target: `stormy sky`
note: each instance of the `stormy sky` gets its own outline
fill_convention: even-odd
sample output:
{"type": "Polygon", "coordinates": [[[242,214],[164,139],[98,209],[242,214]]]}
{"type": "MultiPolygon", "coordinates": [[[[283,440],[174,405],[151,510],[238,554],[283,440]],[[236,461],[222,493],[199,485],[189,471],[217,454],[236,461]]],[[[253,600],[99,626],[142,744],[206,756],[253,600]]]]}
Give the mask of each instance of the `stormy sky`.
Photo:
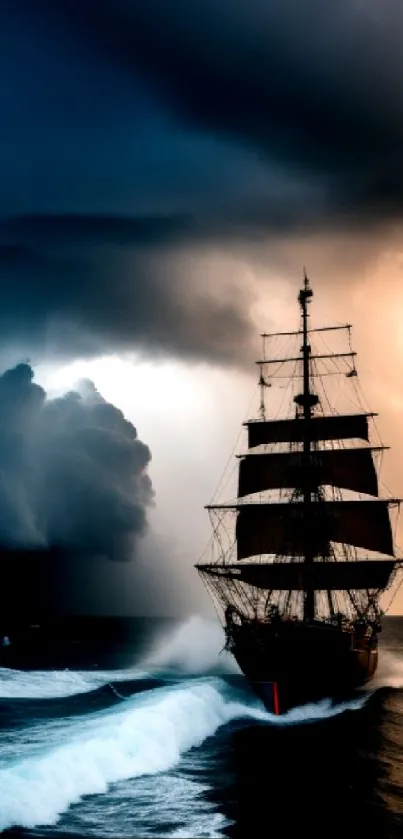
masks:
{"type": "MultiPolygon", "coordinates": [[[[4,0],[0,8],[0,326],[3,372],[29,357],[33,369],[110,356],[158,366],[168,361],[194,371],[192,397],[198,399],[196,381],[225,370],[233,389],[221,416],[224,430],[214,439],[210,424],[203,465],[195,461],[193,436],[174,420],[177,389],[164,396],[157,408],[144,413],[148,390],[139,391],[128,405],[125,381],[113,400],[135,424],[144,415],[141,438],[152,450],[154,467],[163,485],[177,481],[178,501],[190,496],[181,471],[172,475],[168,449],[198,468],[192,515],[196,517],[202,492],[209,490],[209,464],[216,466],[222,440],[241,420],[239,390],[249,399],[245,380],[256,350],[258,331],[293,324],[289,311],[305,263],[318,291],[318,314],[356,323],[357,348],[363,358],[363,384],[376,409],[384,412],[381,426],[388,443],[402,447],[399,416],[403,343],[401,339],[403,155],[403,9],[397,0],[335,0],[331,3],[259,0],[4,0]],[[165,430],[172,420],[172,435],[168,443],[165,430]]],[[[199,446],[204,423],[220,420],[218,411],[206,416],[203,407],[191,418],[199,446]]],[[[400,455],[386,474],[399,495],[400,455]]],[[[163,509],[169,494],[156,488],[156,509],[163,509]]]]}
{"type": "Polygon", "coordinates": [[[242,364],[253,339],[249,311],[257,293],[238,266],[214,267],[214,254],[253,262],[253,252],[272,246],[278,266],[277,243],[287,237],[372,232],[371,253],[400,220],[402,199],[401,145],[403,124],[400,90],[403,62],[400,40],[403,11],[397,2],[361,3],[348,0],[324,5],[316,0],[301,4],[291,0],[280,4],[258,0],[82,0],[36,0],[7,0],[1,5],[0,64],[1,151],[0,240],[0,325],[5,343],[41,355],[44,351],[72,356],[139,347],[144,351],[242,364]]]}

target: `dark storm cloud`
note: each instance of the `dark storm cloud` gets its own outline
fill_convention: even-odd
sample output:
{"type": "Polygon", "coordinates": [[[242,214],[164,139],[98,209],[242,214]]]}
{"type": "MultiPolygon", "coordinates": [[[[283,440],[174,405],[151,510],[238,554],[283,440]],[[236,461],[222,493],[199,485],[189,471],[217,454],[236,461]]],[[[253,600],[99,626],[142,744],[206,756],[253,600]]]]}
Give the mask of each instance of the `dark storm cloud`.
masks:
{"type": "Polygon", "coordinates": [[[192,359],[203,358],[238,363],[247,350],[247,339],[250,330],[242,304],[245,296],[235,288],[231,288],[231,297],[213,293],[202,275],[200,287],[187,276],[188,265],[179,266],[172,249],[165,249],[160,242],[152,248],[128,249],[110,249],[96,237],[99,249],[88,246],[88,232],[85,223],[83,234],[74,233],[71,238],[59,229],[59,247],[55,246],[54,234],[48,238],[48,249],[36,251],[26,246],[0,246],[0,330],[4,344],[11,348],[11,357],[20,356],[22,351],[32,358],[46,355],[52,360],[72,355],[89,356],[143,348],[149,354],[185,355],[192,359]],[[60,237],[65,244],[60,248],[60,237]]]}
{"type": "Polygon", "coordinates": [[[227,279],[213,261],[221,249],[250,258],[252,246],[265,238],[375,226],[400,217],[403,202],[402,11],[397,3],[358,3],[351,0],[322,4],[319,0],[272,2],[257,0],[63,0],[6,0],[0,8],[0,177],[0,328],[5,342],[32,354],[55,353],[74,355],[134,349],[238,363],[250,345],[249,289],[227,279]]]}
{"type": "Polygon", "coordinates": [[[154,86],[163,101],[168,104],[191,126],[221,133],[259,151],[269,160],[325,180],[332,194],[334,209],[379,207],[381,212],[400,210],[402,201],[403,77],[403,10],[395,0],[387,0],[382,5],[344,0],[324,4],[318,0],[276,2],[255,0],[185,0],[134,2],[130,0],[87,0],[80,4],[64,0],[56,6],[64,24],[116,66],[154,86]]]}
{"type": "Polygon", "coordinates": [[[146,469],[151,457],[148,447],[138,439],[136,430],[120,411],[103,399],[90,382],[82,382],[78,391],[56,399],[48,399],[44,390],[33,382],[33,372],[28,364],[21,364],[0,375],[0,543],[1,547],[45,548],[53,545],[94,556],[103,555],[113,559],[126,559],[133,555],[136,537],[146,531],[146,511],[153,498],[153,490],[146,469]]]}
{"type": "Polygon", "coordinates": [[[153,246],[157,248],[162,245],[188,239],[192,228],[191,220],[185,216],[142,216],[138,217],[76,214],[48,215],[35,214],[0,220],[0,237],[7,248],[14,239],[17,243],[22,239],[31,243],[33,247],[39,244],[45,247],[55,245],[133,245],[153,246]]]}

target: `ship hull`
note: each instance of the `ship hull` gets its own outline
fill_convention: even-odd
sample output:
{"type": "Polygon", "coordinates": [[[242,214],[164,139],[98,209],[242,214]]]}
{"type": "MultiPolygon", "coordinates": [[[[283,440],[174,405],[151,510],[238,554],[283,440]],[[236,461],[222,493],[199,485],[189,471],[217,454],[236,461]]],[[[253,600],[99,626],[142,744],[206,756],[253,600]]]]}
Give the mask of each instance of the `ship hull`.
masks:
{"type": "Polygon", "coordinates": [[[227,630],[230,650],[251,686],[270,712],[282,714],[295,707],[327,698],[334,700],[345,698],[357,688],[370,681],[376,670],[378,658],[377,635],[344,629],[319,622],[306,623],[290,621],[276,625],[251,622],[227,630]]]}

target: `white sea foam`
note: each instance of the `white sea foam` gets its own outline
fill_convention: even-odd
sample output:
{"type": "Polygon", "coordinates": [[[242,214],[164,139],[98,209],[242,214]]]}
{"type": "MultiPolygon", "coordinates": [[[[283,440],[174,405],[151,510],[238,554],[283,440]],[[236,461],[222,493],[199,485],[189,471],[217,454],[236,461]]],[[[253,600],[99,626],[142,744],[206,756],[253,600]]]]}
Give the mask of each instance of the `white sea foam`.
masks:
{"type": "Polygon", "coordinates": [[[189,812],[186,826],[180,828],[168,834],[168,839],[193,839],[198,836],[206,837],[206,839],[224,839],[225,834],[221,831],[231,823],[225,816],[220,813],[214,813],[210,812],[202,817],[198,814],[194,816],[189,812]]]}
{"type": "Polygon", "coordinates": [[[43,726],[43,750],[4,764],[0,772],[0,831],[15,825],[30,827],[55,823],[62,812],[85,795],[105,792],[110,783],[147,774],[154,774],[168,770],[178,763],[182,753],[201,743],[222,725],[235,718],[250,717],[263,721],[270,719],[264,710],[237,702],[226,701],[215,684],[211,680],[183,686],[156,690],[130,700],[111,711],[93,715],[89,726],[69,721],[69,738],[63,737],[62,743],[50,740],[48,726],[43,726]]]}
{"type": "Polygon", "coordinates": [[[347,711],[355,711],[360,709],[366,704],[369,694],[363,694],[358,697],[342,703],[334,704],[331,699],[326,699],[294,708],[289,711],[285,714],[278,716],[274,716],[270,715],[270,721],[281,725],[294,724],[327,719],[341,714],[347,711]]]}
{"type": "Polygon", "coordinates": [[[67,697],[77,694],[86,693],[110,683],[145,677],[148,674],[136,669],[113,671],[79,671],[61,670],[39,671],[24,671],[0,668],[0,698],[12,698],[35,699],[58,698],[67,697]]]}
{"type": "Polygon", "coordinates": [[[141,663],[144,667],[157,668],[169,668],[185,674],[198,674],[211,672],[232,673],[241,672],[232,656],[223,650],[224,642],[224,635],[222,627],[216,622],[195,615],[189,618],[166,637],[162,638],[156,643],[151,651],[141,663]]]}

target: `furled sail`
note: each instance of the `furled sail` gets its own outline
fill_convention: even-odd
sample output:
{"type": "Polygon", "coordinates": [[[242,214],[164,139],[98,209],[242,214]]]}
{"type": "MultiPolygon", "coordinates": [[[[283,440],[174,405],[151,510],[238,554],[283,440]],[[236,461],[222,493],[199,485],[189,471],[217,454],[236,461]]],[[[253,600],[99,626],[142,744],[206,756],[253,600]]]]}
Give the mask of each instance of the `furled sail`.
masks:
{"type": "Polygon", "coordinates": [[[329,541],[349,544],[389,555],[394,556],[393,543],[388,508],[389,501],[383,500],[347,501],[314,501],[310,504],[308,513],[303,503],[246,504],[238,507],[239,511],[236,524],[237,556],[239,560],[255,555],[266,554],[274,554],[296,556],[304,556],[308,537],[310,549],[313,555],[326,555],[329,541]]]}
{"type": "Polygon", "coordinates": [[[308,427],[305,419],[259,420],[252,420],[245,423],[248,428],[248,444],[249,448],[264,444],[290,442],[302,442],[307,435],[312,442],[323,440],[348,439],[359,439],[368,440],[368,417],[376,415],[372,413],[326,416],[319,416],[310,418],[308,427]]]}
{"type": "Polygon", "coordinates": [[[271,489],[288,488],[295,488],[306,486],[307,474],[313,490],[320,485],[328,485],[376,496],[378,495],[378,485],[377,476],[370,448],[358,448],[354,449],[336,449],[316,451],[305,454],[301,452],[285,452],[265,454],[249,454],[240,459],[238,497],[271,489]]]}
{"type": "Polygon", "coordinates": [[[231,580],[240,581],[261,589],[270,590],[341,590],[383,589],[387,586],[395,565],[395,560],[361,560],[344,562],[327,561],[315,562],[309,565],[301,562],[292,562],[262,563],[220,566],[203,566],[201,570],[211,576],[231,580]]]}

